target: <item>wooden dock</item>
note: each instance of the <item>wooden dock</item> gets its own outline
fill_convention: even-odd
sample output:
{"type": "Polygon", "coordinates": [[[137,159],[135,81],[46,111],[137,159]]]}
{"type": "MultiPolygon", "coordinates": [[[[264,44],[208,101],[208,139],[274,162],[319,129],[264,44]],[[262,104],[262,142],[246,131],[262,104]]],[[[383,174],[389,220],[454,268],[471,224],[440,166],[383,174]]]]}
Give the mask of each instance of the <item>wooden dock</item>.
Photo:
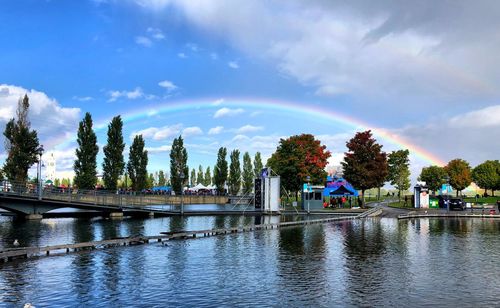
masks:
{"type": "Polygon", "coordinates": [[[190,239],[231,234],[257,231],[260,230],[269,230],[302,225],[318,224],[323,223],[356,219],[358,216],[347,216],[342,217],[334,217],[311,220],[306,220],[268,224],[264,224],[242,227],[191,231],[171,232],[161,232],[161,234],[156,236],[143,236],[119,238],[98,241],[38,247],[23,247],[7,249],[0,251],[0,263],[11,261],[15,259],[24,259],[32,257],[38,257],[64,253],[76,252],[84,250],[104,249],[111,247],[136,245],[161,242],[166,241],[180,239],[190,239]]]}

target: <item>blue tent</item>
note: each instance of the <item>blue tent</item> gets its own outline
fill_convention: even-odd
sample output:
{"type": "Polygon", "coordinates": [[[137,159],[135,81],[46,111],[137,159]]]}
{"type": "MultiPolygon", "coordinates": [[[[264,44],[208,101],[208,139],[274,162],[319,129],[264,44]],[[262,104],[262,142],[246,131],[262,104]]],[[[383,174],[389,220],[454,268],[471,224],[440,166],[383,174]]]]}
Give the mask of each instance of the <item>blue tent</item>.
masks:
{"type": "Polygon", "coordinates": [[[348,182],[345,179],[341,178],[335,178],[327,177],[327,182],[326,186],[323,191],[323,196],[333,196],[337,197],[340,196],[352,196],[357,197],[359,194],[357,190],[348,182]]]}
{"type": "Polygon", "coordinates": [[[168,192],[173,190],[172,189],[171,186],[157,186],[152,188],[152,191],[164,191],[168,192]]]}

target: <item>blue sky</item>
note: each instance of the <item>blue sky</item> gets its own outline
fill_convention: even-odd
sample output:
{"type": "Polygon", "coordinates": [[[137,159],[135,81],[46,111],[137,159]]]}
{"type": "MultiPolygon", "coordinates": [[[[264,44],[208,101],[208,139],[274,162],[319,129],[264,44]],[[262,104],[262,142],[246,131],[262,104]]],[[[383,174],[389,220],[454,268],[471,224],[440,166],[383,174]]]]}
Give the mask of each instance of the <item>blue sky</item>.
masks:
{"type": "MultiPolygon", "coordinates": [[[[142,0],[34,1],[3,1],[0,11],[0,48],[0,125],[4,124],[14,113],[16,100],[24,93],[30,95],[32,102],[31,120],[47,150],[55,152],[61,176],[71,174],[76,127],[85,112],[90,112],[97,124],[105,123],[115,116],[147,111],[150,116],[127,122],[124,131],[126,142],[136,133],[144,133],[150,153],[150,170],[168,169],[168,150],[173,138],[182,133],[188,148],[190,166],[213,166],[218,147],[238,148],[253,155],[258,150],[267,158],[276,146],[279,138],[301,133],[314,133],[333,154],[331,165],[339,165],[347,142],[359,127],[342,123],[301,117],[301,113],[238,106],[238,101],[280,101],[334,111],[384,130],[420,147],[444,161],[459,157],[465,158],[475,165],[487,159],[499,159],[500,147],[494,140],[500,130],[500,74],[495,52],[500,46],[495,30],[500,20],[499,5],[458,1],[454,7],[423,0],[420,5],[409,3],[358,1],[347,5],[340,1],[210,1],[142,0]],[[194,106],[185,110],[158,114],[155,110],[179,102],[194,106]],[[192,102],[208,102],[213,107],[198,109],[192,102]]],[[[412,177],[416,178],[421,167],[430,163],[412,155],[412,177]]],[[[398,149],[397,145],[381,138],[385,150],[398,149]]],[[[105,142],[105,128],[97,132],[101,149],[105,142]]],[[[6,157],[2,148],[0,162],[6,157]]]]}

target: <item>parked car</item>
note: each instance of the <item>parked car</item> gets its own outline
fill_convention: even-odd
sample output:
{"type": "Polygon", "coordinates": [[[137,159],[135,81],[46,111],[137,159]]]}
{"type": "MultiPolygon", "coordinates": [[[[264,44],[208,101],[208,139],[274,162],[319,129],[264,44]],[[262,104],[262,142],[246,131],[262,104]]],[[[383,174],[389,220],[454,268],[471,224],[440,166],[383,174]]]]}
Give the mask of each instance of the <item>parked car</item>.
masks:
{"type": "Polygon", "coordinates": [[[462,210],[462,211],[466,209],[466,205],[464,201],[460,198],[450,198],[449,201],[449,210],[456,210],[454,209],[462,210]]]}

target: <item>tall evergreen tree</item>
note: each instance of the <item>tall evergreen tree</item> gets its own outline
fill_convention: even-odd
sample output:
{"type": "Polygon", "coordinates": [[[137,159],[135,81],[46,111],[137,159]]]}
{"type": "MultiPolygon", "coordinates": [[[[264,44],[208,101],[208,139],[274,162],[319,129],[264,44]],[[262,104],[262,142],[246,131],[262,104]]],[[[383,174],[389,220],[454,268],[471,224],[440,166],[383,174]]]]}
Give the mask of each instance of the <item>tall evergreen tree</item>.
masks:
{"type": "Polygon", "coordinates": [[[251,158],[248,152],[245,152],[243,156],[243,169],[242,174],[243,188],[243,192],[244,194],[248,194],[252,191],[253,185],[254,175],[254,171],[252,165],[251,158]]]}
{"type": "Polygon", "coordinates": [[[260,178],[260,174],[263,168],[263,165],[260,152],[256,152],[254,159],[254,174],[255,178],[260,178]]]}
{"type": "Polygon", "coordinates": [[[187,150],[184,148],[182,136],[178,136],[180,137],[174,139],[173,142],[170,154],[170,173],[171,183],[173,191],[177,194],[181,194],[182,187],[187,184],[189,175],[189,170],[187,165],[187,161],[188,157],[187,150]]]}
{"type": "Polygon", "coordinates": [[[217,191],[221,194],[225,192],[224,191],[225,187],[224,187],[227,180],[228,172],[228,164],[226,160],[227,150],[225,147],[221,147],[218,151],[218,156],[216,164],[214,168],[214,175],[213,182],[216,187],[217,191]]]}
{"type": "Polygon", "coordinates": [[[234,149],[230,154],[230,162],[228,182],[229,193],[232,195],[236,195],[239,193],[241,186],[241,170],[239,158],[240,153],[238,149],[234,149]]]}
{"type": "Polygon", "coordinates": [[[117,183],[120,176],[123,172],[125,167],[125,163],[123,153],[125,146],[123,139],[122,131],[123,123],[120,116],[115,116],[108,126],[107,139],[107,145],[104,146],[103,150],[104,154],[103,167],[103,179],[106,189],[111,190],[117,190],[117,183]]]}
{"type": "Polygon", "coordinates": [[[194,168],[191,170],[190,177],[190,186],[192,187],[196,185],[197,184],[196,179],[196,171],[194,168]]]}
{"type": "Polygon", "coordinates": [[[204,181],[204,176],[203,169],[201,165],[199,165],[198,171],[197,175],[196,184],[203,184],[204,186],[205,179],[204,181]]]}
{"type": "Polygon", "coordinates": [[[147,183],[148,179],[147,167],[148,161],[148,154],[147,150],[144,150],[145,144],[144,140],[142,135],[136,135],[130,148],[129,155],[129,160],[127,164],[127,170],[128,176],[131,181],[131,186],[134,191],[140,191],[146,188],[147,183]]]}
{"type": "Polygon", "coordinates": [[[96,172],[97,164],[96,159],[99,149],[96,136],[92,128],[93,124],[90,113],[87,112],[83,120],[79,123],[79,127],[77,137],[78,147],[76,150],[76,159],[74,163],[74,170],[75,174],[74,183],[79,189],[94,189],[97,182],[97,170],[96,172]]]}
{"type": "Polygon", "coordinates": [[[392,185],[394,185],[398,189],[399,193],[398,196],[401,201],[401,192],[410,189],[410,176],[409,163],[410,165],[409,156],[409,152],[406,148],[406,150],[400,150],[391,152],[388,156],[388,179],[392,185]]]}
{"type": "Polygon", "coordinates": [[[160,170],[158,176],[158,186],[165,186],[166,184],[166,178],[163,170],[160,170]]]}
{"type": "Polygon", "coordinates": [[[148,178],[146,187],[144,188],[151,188],[155,186],[155,178],[153,173],[150,173],[148,178]]]}
{"type": "Polygon", "coordinates": [[[13,118],[7,123],[4,133],[5,138],[5,147],[8,154],[2,171],[9,180],[17,182],[23,182],[27,180],[28,176],[28,169],[35,163],[39,161],[39,155],[42,154],[43,149],[39,144],[37,133],[35,130],[30,130],[30,123],[28,119],[29,103],[29,99],[26,94],[23,98],[19,99],[16,112],[17,120],[13,118]]]}
{"type": "Polygon", "coordinates": [[[212,178],[210,166],[209,165],[206,169],[204,177],[204,183],[202,183],[206,186],[208,186],[212,185],[212,178]]]}
{"type": "Polygon", "coordinates": [[[344,178],[352,184],[357,189],[361,189],[364,200],[364,193],[367,189],[381,187],[387,178],[388,170],[386,153],[381,151],[382,145],[378,144],[374,138],[373,138],[370,130],[362,132],[359,132],[350,140],[346,143],[349,152],[345,153],[344,161],[342,163],[344,174],[344,178]]]}

